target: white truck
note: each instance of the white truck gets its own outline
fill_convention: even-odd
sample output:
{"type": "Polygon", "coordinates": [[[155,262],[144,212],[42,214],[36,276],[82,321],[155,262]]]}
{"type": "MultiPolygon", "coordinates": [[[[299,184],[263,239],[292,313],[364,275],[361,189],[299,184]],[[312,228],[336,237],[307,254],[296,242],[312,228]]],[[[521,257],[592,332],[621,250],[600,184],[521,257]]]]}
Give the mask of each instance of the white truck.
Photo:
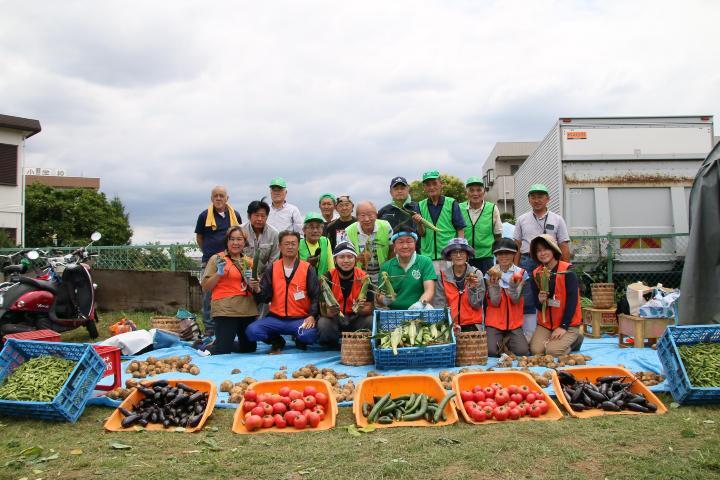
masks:
{"type": "MultiPolygon", "coordinates": [[[[565,217],[571,237],[622,236],[610,241],[616,271],[665,271],[684,258],[688,227],[688,196],[695,176],[703,160],[713,146],[713,117],[709,115],[696,116],[587,118],[577,117],[561,117],[515,174],[516,216],[531,210],[525,197],[531,184],[544,183],[550,191],[549,209],[565,217]]],[[[571,246],[574,261],[578,263],[592,261],[606,255],[607,241],[574,239],[571,246]]]]}

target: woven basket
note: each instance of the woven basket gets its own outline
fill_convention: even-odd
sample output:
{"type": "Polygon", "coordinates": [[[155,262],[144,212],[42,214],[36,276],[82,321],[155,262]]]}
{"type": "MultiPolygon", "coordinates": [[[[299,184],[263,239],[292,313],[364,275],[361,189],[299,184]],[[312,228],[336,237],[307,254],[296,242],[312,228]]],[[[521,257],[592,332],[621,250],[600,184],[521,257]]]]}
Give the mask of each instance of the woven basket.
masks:
{"type": "Polygon", "coordinates": [[[461,366],[486,364],[488,356],[487,343],[487,337],[485,331],[470,331],[466,332],[461,332],[457,333],[456,366],[461,366]]]}
{"type": "Polygon", "coordinates": [[[151,327],[168,331],[175,333],[180,333],[180,321],[177,317],[163,316],[156,316],[151,318],[151,327]]]}
{"type": "Polygon", "coordinates": [[[614,299],[615,299],[614,283],[593,283],[591,286],[591,295],[593,304],[593,308],[602,309],[611,308],[615,303],[614,299]]]}
{"type": "Polygon", "coordinates": [[[341,355],[340,363],[347,365],[357,366],[364,365],[373,364],[374,362],[370,338],[372,334],[368,331],[359,331],[355,332],[342,332],[341,355]]]}

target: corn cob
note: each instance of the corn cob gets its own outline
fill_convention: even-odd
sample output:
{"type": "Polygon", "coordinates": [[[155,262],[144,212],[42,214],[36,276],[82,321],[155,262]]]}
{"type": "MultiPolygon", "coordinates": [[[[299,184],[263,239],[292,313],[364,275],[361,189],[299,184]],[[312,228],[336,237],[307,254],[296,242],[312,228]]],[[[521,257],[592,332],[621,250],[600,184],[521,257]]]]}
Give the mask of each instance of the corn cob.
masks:
{"type": "Polygon", "coordinates": [[[365,276],[362,280],[362,284],[357,300],[353,306],[352,309],[354,313],[357,313],[359,309],[359,303],[365,301],[367,297],[367,293],[370,283],[370,276],[365,276]]]}
{"type": "Polygon", "coordinates": [[[388,274],[386,271],[381,272],[382,281],[380,287],[383,292],[386,296],[390,298],[395,299],[396,295],[388,274]]]}
{"type": "Polygon", "coordinates": [[[252,278],[257,280],[258,278],[259,267],[260,261],[260,248],[258,244],[255,248],[254,256],[253,257],[252,274],[252,278]]]}
{"type": "MultiPolygon", "coordinates": [[[[337,307],[339,310],[340,306],[332,291],[332,290],[326,277],[324,275],[320,277],[321,288],[323,299],[327,307],[337,307]]],[[[344,317],[344,313],[340,309],[339,316],[344,317]]]]}
{"type": "MultiPolygon", "coordinates": [[[[539,291],[548,292],[549,290],[549,280],[551,272],[547,267],[543,267],[540,272],[537,273],[535,279],[539,289],[539,291]]],[[[543,322],[545,322],[546,318],[547,300],[542,303],[541,312],[543,322]]]]}
{"type": "MultiPolygon", "coordinates": [[[[433,223],[424,218],[422,218],[421,222],[426,228],[430,228],[432,230],[436,232],[440,232],[440,229],[436,227],[433,223]]],[[[398,207],[402,212],[411,217],[417,213],[417,212],[412,211],[407,209],[403,206],[398,206],[398,207]]]]}

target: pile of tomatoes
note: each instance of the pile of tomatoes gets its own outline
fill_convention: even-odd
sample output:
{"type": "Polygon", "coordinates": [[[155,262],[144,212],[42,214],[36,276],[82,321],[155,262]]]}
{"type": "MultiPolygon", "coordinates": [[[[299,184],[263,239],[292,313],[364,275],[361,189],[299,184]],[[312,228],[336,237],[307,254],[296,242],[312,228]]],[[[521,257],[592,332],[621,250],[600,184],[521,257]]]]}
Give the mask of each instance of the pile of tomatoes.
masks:
{"type": "Polygon", "coordinates": [[[501,383],[494,383],[486,387],[477,385],[470,390],[464,390],[459,393],[465,411],[472,420],[479,422],[490,420],[503,421],[508,420],[517,420],[525,416],[536,418],[546,414],[549,408],[546,395],[541,391],[532,390],[527,386],[509,385],[506,389],[501,383]]]}
{"type": "Polygon", "coordinates": [[[326,393],[317,391],[316,387],[308,386],[301,391],[293,389],[284,385],[277,393],[259,393],[253,390],[247,390],[244,394],[244,400],[242,406],[245,416],[244,424],[247,430],[251,432],[263,428],[275,427],[280,428],[293,427],[299,430],[307,428],[316,428],[325,417],[326,411],[329,406],[329,399],[326,393]]]}

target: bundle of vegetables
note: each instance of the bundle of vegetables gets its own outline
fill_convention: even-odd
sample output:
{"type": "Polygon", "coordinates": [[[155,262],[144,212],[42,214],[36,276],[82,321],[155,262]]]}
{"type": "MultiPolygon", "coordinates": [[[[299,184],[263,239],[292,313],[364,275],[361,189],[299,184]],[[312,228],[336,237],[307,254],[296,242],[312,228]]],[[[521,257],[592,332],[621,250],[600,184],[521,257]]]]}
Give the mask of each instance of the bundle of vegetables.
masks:
{"type": "Polygon", "coordinates": [[[693,386],[702,387],[720,387],[720,343],[700,343],[692,345],[679,345],[678,349],[690,381],[693,386]]]}
{"type": "Polygon", "coordinates": [[[259,393],[253,390],[247,390],[244,395],[244,400],[242,404],[242,408],[245,415],[244,424],[247,430],[251,432],[258,429],[275,427],[280,428],[291,426],[297,429],[316,428],[325,417],[326,410],[329,406],[329,399],[327,393],[319,391],[314,386],[306,386],[303,391],[292,389],[288,386],[283,386],[275,393],[259,393]]]}
{"type": "Polygon", "coordinates": [[[379,341],[380,348],[391,348],[396,356],[397,354],[397,349],[404,347],[421,347],[440,344],[446,344],[451,342],[451,329],[447,323],[429,323],[418,319],[405,322],[391,331],[379,331],[373,338],[379,341]]]}
{"type": "MultiPolygon", "coordinates": [[[[549,292],[549,280],[551,272],[547,267],[544,267],[536,274],[535,279],[536,283],[540,291],[545,292],[549,292]]],[[[542,303],[541,311],[543,322],[545,322],[546,318],[547,300],[542,303]]]]}
{"type": "MultiPolygon", "coordinates": [[[[400,204],[400,202],[395,202],[395,206],[402,212],[406,214],[409,217],[413,217],[417,212],[405,208],[404,204],[400,204]]],[[[422,217],[421,222],[425,227],[437,232],[441,231],[436,225],[422,217]]]]}
{"type": "Polygon", "coordinates": [[[525,415],[535,418],[545,414],[549,409],[545,394],[541,391],[533,391],[526,385],[510,385],[506,388],[501,384],[497,382],[485,387],[477,385],[472,388],[461,391],[460,396],[463,403],[463,407],[468,416],[478,423],[488,420],[506,421],[504,420],[517,420],[525,415]]]}
{"type": "Polygon", "coordinates": [[[383,271],[380,276],[381,280],[380,284],[378,286],[379,291],[383,293],[384,296],[394,301],[396,297],[396,293],[387,272],[383,271]]]}
{"type": "Polygon", "coordinates": [[[322,301],[326,307],[334,307],[338,309],[340,317],[344,317],[344,313],[340,310],[340,306],[332,291],[329,280],[323,274],[320,278],[322,301]]]}
{"type": "Polygon", "coordinates": [[[76,365],[74,361],[53,356],[42,356],[32,358],[24,362],[11,373],[0,388],[0,400],[50,402],[56,397],[72,372],[76,365]]]}
{"type": "Polygon", "coordinates": [[[646,413],[654,413],[657,409],[657,405],[647,400],[642,393],[636,394],[630,391],[630,387],[634,384],[635,380],[631,382],[626,382],[627,377],[612,375],[597,378],[595,383],[587,381],[577,380],[573,374],[565,371],[558,371],[558,377],[565,397],[573,410],[580,411],[596,408],[613,412],[624,410],[646,413]]]}
{"type": "Polygon", "coordinates": [[[124,429],[134,425],[145,426],[151,423],[156,424],[162,424],[165,429],[172,426],[193,428],[199,424],[205,411],[209,395],[207,392],[202,392],[182,383],[171,386],[166,380],[159,380],[145,386],[139,385],[136,389],[145,396],[139,403],[134,406],[132,412],[120,407],[119,410],[124,417],[120,424],[124,429]]]}
{"type": "Polygon", "coordinates": [[[360,302],[364,302],[367,298],[367,292],[369,288],[370,284],[370,276],[365,276],[362,280],[361,288],[358,296],[357,301],[352,307],[353,312],[356,313],[358,312],[360,302]]]}
{"type": "Polygon", "coordinates": [[[423,393],[413,393],[392,398],[389,393],[381,397],[375,396],[372,403],[366,402],[362,404],[362,413],[367,419],[369,423],[390,424],[396,421],[400,422],[409,421],[424,420],[430,423],[435,423],[446,420],[445,406],[456,394],[452,391],[439,401],[435,398],[423,393]]]}

